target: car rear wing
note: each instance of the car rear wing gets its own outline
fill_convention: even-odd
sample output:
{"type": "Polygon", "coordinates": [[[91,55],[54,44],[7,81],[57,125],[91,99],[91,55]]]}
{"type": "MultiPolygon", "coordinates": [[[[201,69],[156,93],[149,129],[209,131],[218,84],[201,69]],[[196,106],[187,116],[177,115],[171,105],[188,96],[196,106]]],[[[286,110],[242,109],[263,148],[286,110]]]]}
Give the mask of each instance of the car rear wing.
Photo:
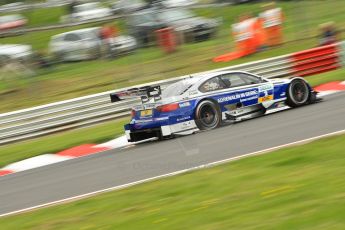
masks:
{"type": "Polygon", "coordinates": [[[161,100],[161,88],[158,84],[158,86],[146,86],[138,88],[132,88],[127,90],[114,93],[111,93],[110,96],[111,102],[117,102],[122,100],[136,98],[140,98],[143,104],[144,103],[149,102],[152,98],[155,102],[161,100]]]}

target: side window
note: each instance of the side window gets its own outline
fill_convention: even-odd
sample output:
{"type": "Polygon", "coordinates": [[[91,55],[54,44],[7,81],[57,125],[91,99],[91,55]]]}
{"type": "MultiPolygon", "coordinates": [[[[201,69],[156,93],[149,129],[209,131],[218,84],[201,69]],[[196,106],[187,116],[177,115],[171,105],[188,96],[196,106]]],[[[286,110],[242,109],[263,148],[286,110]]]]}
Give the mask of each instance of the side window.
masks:
{"type": "Polygon", "coordinates": [[[205,92],[209,92],[217,90],[219,90],[227,88],[224,84],[222,80],[218,77],[214,77],[204,82],[199,88],[200,91],[204,93],[205,92]]]}
{"type": "Polygon", "coordinates": [[[244,86],[248,84],[243,78],[242,80],[241,73],[232,73],[230,74],[222,75],[221,78],[227,87],[235,87],[244,86]]]}
{"type": "Polygon", "coordinates": [[[81,39],[78,35],[74,34],[66,34],[64,38],[65,41],[77,41],[81,39]]]}
{"type": "Polygon", "coordinates": [[[242,73],[241,76],[241,78],[249,84],[258,84],[263,82],[263,80],[255,76],[247,74],[242,73]]]}
{"type": "Polygon", "coordinates": [[[262,82],[262,81],[260,78],[250,75],[243,73],[233,73],[229,74],[226,74],[221,76],[221,78],[226,86],[229,87],[237,87],[254,84],[258,84],[262,82]]]}

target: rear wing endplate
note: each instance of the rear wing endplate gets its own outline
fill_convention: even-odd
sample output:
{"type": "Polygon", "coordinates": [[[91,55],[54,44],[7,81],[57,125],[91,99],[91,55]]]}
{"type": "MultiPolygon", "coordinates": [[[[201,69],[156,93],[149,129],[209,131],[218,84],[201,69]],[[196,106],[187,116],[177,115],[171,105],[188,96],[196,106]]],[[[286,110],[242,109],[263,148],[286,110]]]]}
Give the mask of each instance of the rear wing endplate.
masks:
{"type": "Polygon", "coordinates": [[[143,104],[144,103],[148,102],[152,99],[155,101],[161,100],[161,88],[158,84],[158,86],[146,86],[138,88],[132,88],[124,91],[113,93],[110,94],[110,98],[112,103],[127,99],[136,98],[140,98],[143,104]]]}

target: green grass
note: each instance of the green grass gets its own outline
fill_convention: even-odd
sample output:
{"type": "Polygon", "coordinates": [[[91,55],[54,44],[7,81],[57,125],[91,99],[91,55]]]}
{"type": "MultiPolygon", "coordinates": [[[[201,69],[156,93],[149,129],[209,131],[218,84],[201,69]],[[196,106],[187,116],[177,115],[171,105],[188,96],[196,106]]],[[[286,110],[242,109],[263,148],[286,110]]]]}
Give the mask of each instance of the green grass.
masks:
{"type": "Polygon", "coordinates": [[[330,72],[316,75],[306,77],[306,80],[313,86],[315,86],[329,82],[336,81],[344,81],[345,79],[345,69],[343,68],[341,69],[335,70],[330,72]]]}
{"type": "MultiPolygon", "coordinates": [[[[230,24],[234,22],[239,14],[246,12],[258,13],[260,9],[260,4],[242,4],[235,6],[216,8],[199,9],[195,10],[199,15],[210,17],[218,17],[223,19],[223,23],[216,38],[205,42],[182,45],[175,54],[166,55],[157,47],[138,50],[135,54],[122,57],[112,60],[100,60],[84,62],[71,63],[54,66],[49,69],[37,70],[35,76],[18,77],[0,81],[0,93],[1,99],[0,112],[10,111],[42,104],[71,98],[151,81],[163,79],[247,62],[289,53],[317,46],[317,39],[312,39],[288,43],[282,46],[228,63],[214,63],[210,60],[216,56],[231,51],[233,47],[230,35],[230,24]]],[[[341,29],[345,18],[344,10],[345,6],[345,1],[338,1],[334,0],[324,1],[311,1],[287,2],[280,3],[284,10],[286,21],[284,27],[286,40],[292,40],[316,34],[319,23],[334,20],[341,29]],[[301,14],[300,9],[304,9],[305,13],[301,14]],[[332,6],[332,13],[328,10],[332,6]]],[[[74,29],[97,25],[91,24],[82,26],[29,33],[22,36],[0,39],[0,43],[22,43],[31,44],[36,50],[40,50],[45,54],[47,51],[49,38],[53,35],[74,29]]],[[[124,22],[120,20],[115,22],[125,34],[124,22]]]]}
{"type": "Polygon", "coordinates": [[[1,229],[156,229],[254,229],[286,229],[321,230],[326,229],[339,230],[345,228],[345,201],[344,197],[345,185],[343,177],[345,173],[345,135],[341,135],[316,141],[305,145],[287,148],[264,155],[244,159],[213,168],[201,170],[120,190],[73,202],[0,219],[1,229]]]}
{"type": "Polygon", "coordinates": [[[55,134],[37,139],[25,141],[26,142],[16,143],[0,147],[0,168],[11,163],[39,155],[47,153],[55,153],[62,150],[82,144],[91,143],[102,143],[112,139],[124,133],[123,130],[123,125],[127,122],[129,118],[124,118],[114,121],[108,122],[98,125],[86,128],[78,129],[72,131],[68,131],[57,134],[55,134]]]}
{"type": "MultiPolygon", "coordinates": [[[[38,139],[30,140],[0,147],[0,168],[10,163],[45,153],[54,153],[64,149],[88,142],[95,143],[100,143],[111,139],[123,133],[123,124],[128,121],[129,117],[118,121],[110,122],[93,126],[93,127],[77,129],[72,131],[68,131],[58,134],[52,135],[38,139]]],[[[313,86],[332,81],[341,80],[345,80],[345,69],[342,69],[313,76],[307,77],[308,82],[313,86]]]]}

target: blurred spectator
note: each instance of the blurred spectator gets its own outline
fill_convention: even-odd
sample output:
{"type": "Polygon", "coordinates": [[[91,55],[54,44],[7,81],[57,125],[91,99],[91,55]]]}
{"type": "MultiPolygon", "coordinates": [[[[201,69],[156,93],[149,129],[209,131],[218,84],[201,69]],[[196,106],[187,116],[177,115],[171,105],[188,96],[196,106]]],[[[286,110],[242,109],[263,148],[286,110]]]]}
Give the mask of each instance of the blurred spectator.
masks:
{"type": "Polygon", "coordinates": [[[101,38],[105,40],[110,39],[116,36],[118,36],[118,31],[117,27],[112,24],[106,24],[101,28],[100,33],[101,38]]]}
{"type": "Polygon", "coordinates": [[[114,38],[117,36],[118,36],[118,31],[117,27],[112,24],[105,24],[100,30],[100,37],[103,41],[106,47],[107,58],[113,56],[111,47],[113,43],[114,38]]]}
{"type": "Polygon", "coordinates": [[[263,27],[265,32],[265,35],[267,40],[266,44],[269,46],[274,46],[282,44],[283,40],[282,29],[282,24],[284,19],[283,14],[281,9],[282,8],[276,7],[276,3],[272,2],[262,6],[264,10],[264,12],[260,13],[259,16],[260,20],[262,20],[263,27]]]}
{"type": "Polygon", "coordinates": [[[334,22],[328,22],[320,25],[319,24],[320,32],[319,38],[320,36],[319,46],[322,46],[331,44],[337,42],[337,32],[334,25],[334,22]]]}

